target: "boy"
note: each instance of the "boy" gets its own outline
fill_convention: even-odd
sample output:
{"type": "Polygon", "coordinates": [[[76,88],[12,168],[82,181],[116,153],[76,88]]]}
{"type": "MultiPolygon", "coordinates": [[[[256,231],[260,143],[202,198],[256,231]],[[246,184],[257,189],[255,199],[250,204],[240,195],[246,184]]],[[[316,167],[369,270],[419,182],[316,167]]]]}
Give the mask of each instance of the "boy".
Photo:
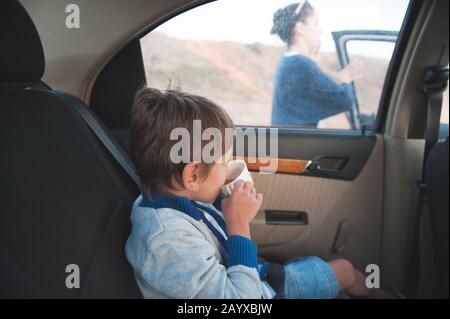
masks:
{"type": "MultiPolygon", "coordinates": [[[[221,144],[221,154],[217,154],[213,163],[194,161],[190,155],[188,162],[175,164],[171,159],[171,149],[178,142],[170,138],[175,128],[185,128],[193,135],[194,120],[201,120],[201,129],[216,128],[226,137],[225,130],[233,127],[232,120],[222,108],[205,98],[171,90],[162,92],[155,89],[145,88],[137,92],[131,114],[130,141],[133,162],[141,182],[142,195],[138,197],[133,206],[131,217],[132,231],[126,243],[126,256],[133,268],[138,285],[145,298],[271,298],[275,296],[287,298],[334,298],[343,290],[353,296],[369,296],[370,292],[365,286],[364,276],[347,261],[342,259],[334,260],[328,263],[316,257],[299,258],[282,267],[282,287],[276,293],[267,282],[267,264],[258,264],[257,247],[250,237],[250,223],[260,208],[263,198],[250,183],[237,182],[230,196],[220,201],[222,213],[211,204],[218,198],[227,176],[226,154],[230,151],[224,138],[221,144]]],[[[191,137],[189,149],[194,141],[191,137]]],[[[202,150],[206,142],[202,141],[202,150]]]]}

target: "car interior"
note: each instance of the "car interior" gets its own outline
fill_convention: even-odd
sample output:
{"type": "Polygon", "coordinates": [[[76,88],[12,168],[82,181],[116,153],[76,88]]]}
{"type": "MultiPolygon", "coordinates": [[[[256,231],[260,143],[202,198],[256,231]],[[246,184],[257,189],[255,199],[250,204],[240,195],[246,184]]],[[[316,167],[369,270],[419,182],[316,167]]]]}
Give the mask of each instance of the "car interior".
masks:
{"type": "MultiPolygon", "coordinates": [[[[142,38],[167,21],[211,2],[202,0],[129,1],[77,0],[81,13],[81,29],[64,28],[68,0],[2,0],[0,4],[0,195],[0,298],[142,298],[130,266],[126,260],[124,246],[131,229],[130,214],[132,204],[141,191],[130,157],[128,137],[130,112],[135,92],[147,82],[142,51],[142,38]],[[80,266],[80,289],[67,289],[67,266],[80,266]]],[[[381,93],[378,113],[372,128],[356,122],[357,109],[350,115],[353,129],[345,130],[282,127],[278,129],[278,168],[275,174],[258,174],[261,163],[251,164],[248,150],[235,156],[245,158],[259,192],[264,194],[263,205],[251,225],[252,239],[257,243],[259,256],[277,263],[284,263],[298,256],[319,256],[327,260],[339,257],[348,258],[361,272],[374,263],[380,267],[381,285],[406,298],[448,298],[449,269],[448,124],[440,125],[441,108],[449,108],[442,100],[448,81],[449,3],[445,0],[411,0],[399,33],[380,32],[360,34],[365,40],[374,38],[396,44],[381,93]]],[[[336,46],[341,47],[339,64],[342,68],[349,62],[343,41],[355,38],[355,33],[335,33],[336,46]]],[[[262,125],[238,125],[242,129],[262,127],[262,125]]]]}

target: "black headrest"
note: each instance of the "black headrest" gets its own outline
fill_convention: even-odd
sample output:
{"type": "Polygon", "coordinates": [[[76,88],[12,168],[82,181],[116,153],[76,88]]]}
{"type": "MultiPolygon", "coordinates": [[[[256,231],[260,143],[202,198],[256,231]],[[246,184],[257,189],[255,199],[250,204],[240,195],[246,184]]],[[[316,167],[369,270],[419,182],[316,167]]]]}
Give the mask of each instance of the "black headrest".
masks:
{"type": "Polygon", "coordinates": [[[16,0],[0,0],[0,41],[1,45],[0,54],[0,84],[10,83],[15,84],[36,82],[40,81],[43,75],[45,67],[45,62],[43,50],[40,38],[36,29],[30,17],[20,3],[16,0]]]}

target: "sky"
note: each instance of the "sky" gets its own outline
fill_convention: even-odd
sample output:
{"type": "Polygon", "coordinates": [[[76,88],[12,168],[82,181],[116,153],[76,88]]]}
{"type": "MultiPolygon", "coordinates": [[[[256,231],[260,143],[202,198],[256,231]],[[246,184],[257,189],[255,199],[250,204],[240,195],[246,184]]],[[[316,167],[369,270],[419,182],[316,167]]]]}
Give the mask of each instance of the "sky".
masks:
{"type": "MultiPolygon", "coordinates": [[[[296,2],[292,0],[218,0],[190,10],[168,21],[155,30],[174,37],[185,39],[229,41],[244,43],[253,43],[257,42],[270,45],[280,46],[284,45],[278,37],[270,34],[272,24],[273,14],[277,9],[296,2]]],[[[399,31],[401,26],[410,0],[310,0],[311,4],[315,7],[319,15],[322,31],[322,51],[334,51],[334,43],[331,37],[331,31],[349,29],[370,29],[399,31]]],[[[372,47],[367,53],[374,52],[372,47]]],[[[387,50],[380,47],[380,51],[387,50]]]]}

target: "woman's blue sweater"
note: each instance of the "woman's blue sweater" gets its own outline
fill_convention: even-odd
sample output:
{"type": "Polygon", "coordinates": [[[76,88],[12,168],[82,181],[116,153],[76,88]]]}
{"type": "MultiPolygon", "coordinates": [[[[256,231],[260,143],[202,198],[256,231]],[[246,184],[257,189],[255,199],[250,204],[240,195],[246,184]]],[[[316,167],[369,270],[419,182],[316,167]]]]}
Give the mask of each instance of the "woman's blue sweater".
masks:
{"type": "Polygon", "coordinates": [[[350,109],[355,101],[352,86],[346,83],[342,84],[338,84],[320,69],[318,65],[308,57],[298,54],[292,55],[284,55],[277,66],[273,99],[272,120],[272,125],[301,126],[316,127],[319,121],[350,109]]]}

